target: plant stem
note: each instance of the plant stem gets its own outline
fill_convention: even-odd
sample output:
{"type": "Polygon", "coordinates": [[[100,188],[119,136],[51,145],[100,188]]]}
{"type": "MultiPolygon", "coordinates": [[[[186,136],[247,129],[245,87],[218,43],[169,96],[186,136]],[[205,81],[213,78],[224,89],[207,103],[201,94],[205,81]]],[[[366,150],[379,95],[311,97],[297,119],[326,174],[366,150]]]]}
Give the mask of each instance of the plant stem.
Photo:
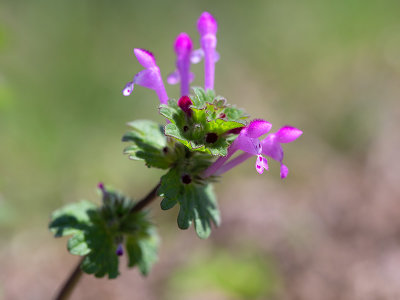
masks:
{"type": "Polygon", "coordinates": [[[137,204],[133,207],[132,208],[130,212],[131,213],[137,212],[141,210],[153,201],[157,196],[157,191],[160,186],[160,183],[158,183],[143,199],[136,203],[137,204]]]}
{"type": "Polygon", "coordinates": [[[82,271],[80,267],[80,266],[83,261],[84,257],[81,257],[77,265],[65,283],[55,299],[58,300],[63,300],[68,299],[75,286],[81,277],[83,272],[82,271]]]}
{"type": "MultiPolygon", "coordinates": [[[[54,299],[57,300],[64,300],[68,299],[73,290],[80,279],[83,273],[80,266],[83,261],[84,257],[82,257],[62,287],[57,295],[54,299]]],[[[147,195],[133,206],[130,212],[131,213],[137,212],[141,210],[153,201],[157,196],[157,190],[161,184],[159,182],[147,195]]]]}

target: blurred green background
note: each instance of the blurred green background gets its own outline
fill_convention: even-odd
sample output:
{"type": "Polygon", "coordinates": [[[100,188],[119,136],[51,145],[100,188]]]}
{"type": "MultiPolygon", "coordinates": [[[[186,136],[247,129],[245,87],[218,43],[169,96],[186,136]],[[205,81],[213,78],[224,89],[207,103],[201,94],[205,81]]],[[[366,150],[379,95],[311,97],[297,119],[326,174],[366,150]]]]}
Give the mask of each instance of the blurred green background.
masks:
{"type": "MultiPolygon", "coordinates": [[[[400,144],[400,2],[395,0],[277,1],[123,1],[65,1],[21,1],[1,0],[0,5],[0,299],[50,299],[77,261],[65,251],[65,240],[55,240],[47,230],[50,212],[64,204],[84,198],[98,202],[95,186],[100,180],[137,198],[143,197],[155,184],[162,172],[148,168],[123,156],[121,137],[126,130],[125,122],[145,118],[163,122],[157,111],[158,101],[153,91],[138,87],[130,97],[123,97],[120,90],[141,68],[133,54],[133,47],[145,48],[154,52],[164,77],[174,69],[173,40],[180,31],[189,32],[197,48],[199,44],[195,23],[199,15],[207,9],[219,22],[218,47],[221,57],[216,69],[216,91],[255,117],[270,120],[275,130],[286,123],[301,128],[305,133],[298,141],[285,147],[285,160],[291,172],[285,181],[279,180],[279,164],[271,163],[271,170],[260,177],[254,170],[253,163],[246,163],[226,175],[217,186],[224,224],[206,241],[199,241],[191,230],[184,232],[176,228],[176,211],[160,212],[158,203],[154,203],[152,213],[163,237],[159,262],[148,279],[141,279],[136,270],[125,270],[117,281],[97,280],[88,276],[72,296],[76,299],[142,299],[400,299],[399,200],[400,165],[398,151],[400,144]]],[[[193,85],[203,85],[202,65],[194,65],[193,69],[197,76],[193,85]]],[[[178,88],[168,86],[169,97],[178,96],[178,88]]]]}

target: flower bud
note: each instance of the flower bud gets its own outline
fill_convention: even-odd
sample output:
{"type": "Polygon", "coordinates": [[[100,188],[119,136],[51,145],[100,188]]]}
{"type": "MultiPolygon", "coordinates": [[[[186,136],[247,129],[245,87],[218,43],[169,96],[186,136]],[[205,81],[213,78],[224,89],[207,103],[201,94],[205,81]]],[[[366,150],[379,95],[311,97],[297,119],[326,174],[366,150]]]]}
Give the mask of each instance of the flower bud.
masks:
{"type": "Polygon", "coordinates": [[[187,116],[191,117],[192,115],[192,111],[190,107],[193,104],[191,100],[188,96],[182,96],[178,101],[178,106],[185,112],[187,116]]]}
{"type": "Polygon", "coordinates": [[[175,51],[178,56],[185,55],[190,55],[191,49],[192,51],[193,46],[192,42],[188,34],[184,33],[180,33],[177,37],[175,41],[174,48],[175,51]]]}
{"type": "Polygon", "coordinates": [[[215,35],[217,31],[217,22],[211,14],[207,12],[203,12],[198,20],[197,25],[198,30],[201,36],[203,36],[209,34],[215,35]]]}

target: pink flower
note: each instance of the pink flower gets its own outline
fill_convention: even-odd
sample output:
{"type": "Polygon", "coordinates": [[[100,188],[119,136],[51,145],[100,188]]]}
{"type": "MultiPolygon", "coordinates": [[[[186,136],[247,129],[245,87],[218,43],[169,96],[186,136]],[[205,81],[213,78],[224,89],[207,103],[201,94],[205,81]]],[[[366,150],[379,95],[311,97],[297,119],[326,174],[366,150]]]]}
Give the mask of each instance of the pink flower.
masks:
{"type": "Polygon", "coordinates": [[[287,177],[289,171],[287,166],[282,163],[284,157],[284,153],[281,144],[284,143],[289,143],[295,140],[302,135],[302,131],[294,127],[289,126],[285,126],[281,128],[275,133],[271,133],[261,142],[262,148],[262,153],[267,156],[268,156],[277,161],[281,163],[281,168],[280,175],[282,179],[287,177]]]}
{"type": "Polygon", "coordinates": [[[157,94],[162,104],[167,104],[168,98],[161,75],[160,70],[156,63],[156,61],[153,54],[147,50],[135,48],[134,53],[139,62],[145,69],[136,74],[131,82],[128,82],[122,92],[124,96],[128,96],[132,93],[135,84],[154,90],[157,94]]]}
{"type": "Polygon", "coordinates": [[[177,58],[176,63],[176,70],[168,76],[167,81],[170,84],[174,84],[181,83],[181,96],[187,96],[189,93],[189,87],[190,83],[194,78],[194,74],[190,72],[190,58],[193,46],[192,42],[189,36],[185,33],[180,33],[177,37],[175,41],[174,48],[177,58]]]}
{"type": "Polygon", "coordinates": [[[262,120],[255,120],[242,130],[236,140],[233,142],[228,151],[228,156],[220,158],[205,171],[203,175],[204,177],[221,175],[251,157],[257,154],[256,169],[261,175],[265,169],[268,170],[268,166],[267,161],[261,154],[268,156],[281,163],[280,177],[283,179],[287,177],[289,171],[286,165],[283,164],[284,153],[281,144],[284,143],[289,143],[295,140],[302,135],[302,131],[294,127],[288,126],[284,126],[275,133],[268,134],[261,142],[257,138],[269,131],[271,127],[271,124],[262,120]],[[227,162],[236,150],[241,150],[245,152],[227,162]]]}
{"type": "Polygon", "coordinates": [[[238,150],[242,150],[247,154],[246,159],[252,156],[256,155],[257,157],[255,166],[258,173],[263,174],[264,169],[268,170],[268,164],[266,159],[262,155],[262,146],[259,137],[269,132],[272,126],[268,121],[256,119],[250,122],[247,126],[242,129],[237,137],[228,149],[228,153],[226,157],[221,157],[206,170],[203,174],[204,178],[213,175],[219,175],[227,171],[238,164],[242,162],[242,161],[234,159],[227,163],[227,160],[238,150]]]}
{"type": "Polygon", "coordinates": [[[219,58],[216,49],[217,41],[216,34],[218,26],[216,21],[212,15],[207,12],[203,12],[198,20],[197,25],[198,30],[200,34],[200,39],[201,49],[193,51],[191,57],[192,63],[199,63],[204,56],[205,90],[211,89],[212,91],[214,88],[215,63],[219,58]]]}

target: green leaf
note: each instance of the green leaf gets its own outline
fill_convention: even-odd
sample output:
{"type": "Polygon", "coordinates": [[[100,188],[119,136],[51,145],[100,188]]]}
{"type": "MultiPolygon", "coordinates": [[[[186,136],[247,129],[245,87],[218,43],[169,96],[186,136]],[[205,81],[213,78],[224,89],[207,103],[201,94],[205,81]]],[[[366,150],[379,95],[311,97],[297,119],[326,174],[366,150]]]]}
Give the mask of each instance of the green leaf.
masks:
{"type": "Polygon", "coordinates": [[[115,236],[109,229],[105,221],[98,211],[90,211],[89,214],[92,224],[85,232],[85,239],[88,246],[91,250],[89,254],[85,258],[82,263],[81,267],[83,271],[89,274],[93,274],[97,277],[103,277],[108,274],[109,279],[116,278],[119,274],[118,268],[119,262],[117,254],[116,256],[117,245],[115,242],[115,236]]]}
{"type": "Polygon", "coordinates": [[[133,235],[128,237],[126,243],[126,247],[128,258],[128,266],[131,267],[137,265],[139,269],[143,275],[147,275],[149,272],[153,264],[157,261],[158,257],[157,253],[159,244],[159,238],[154,230],[148,230],[146,237],[139,238],[133,235]]]}
{"type": "Polygon", "coordinates": [[[88,201],[81,201],[81,202],[69,204],[60,209],[53,212],[51,217],[52,221],[49,226],[52,233],[57,237],[72,235],[85,229],[90,225],[90,219],[87,213],[88,211],[93,210],[97,208],[95,204],[88,201]]]}
{"type": "Polygon", "coordinates": [[[194,93],[194,97],[191,97],[191,101],[192,100],[195,107],[199,109],[202,109],[205,105],[208,102],[212,102],[213,99],[210,99],[209,97],[203,89],[199,87],[193,87],[192,89],[194,93]]]}
{"type": "Polygon", "coordinates": [[[124,154],[128,154],[130,159],[137,160],[144,160],[147,166],[165,169],[169,168],[173,160],[168,150],[167,140],[162,126],[154,122],[146,120],[139,120],[128,123],[128,124],[133,130],[125,134],[121,140],[132,142],[134,143],[124,149],[124,154]]]}
{"type": "Polygon", "coordinates": [[[69,235],[73,235],[68,241],[67,247],[69,252],[75,255],[86,256],[81,266],[82,270],[87,273],[93,274],[97,277],[102,277],[108,274],[109,278],[114,278],[118,276],[118,259],[115,253],[117,247],[114,242],[113,236],[110,231],[96,206],[92,203],[85,201],[68,205],[56,211],[52,215],[52,221],[49,226],[51,230],[57,237],[69,235]]]}
{"type": "Polygon", "coordinates": [[[194,181],[188,184],[184,184],[181,179],[184,174],[187,174],[186,171],[180,171],[177,167],[171,169],[168,173],[161,178],[161,183],[158,194],[164,198],[161,203],[161,207],[165,210],[171,208],[177,203],[179,203],[180,207],[177,219],[178,227],[181,229],[188,229],[194,221],[195,230],[198,236],[203,239],[207,238],[211,232],[211,224],[213,223],[218,227],[220,223],[220,215],[216,198],[211,184],[202,185],[200,184],[196,184],[194,181]]]}
{"type": "MultiPolygon", "coordinates": [[[[67,244],[67,248],[71,254],[85,256],[81,266],[82,270],[89,274],[93,274],[97,277],[102,277],[106,275],[110,278],[116,278],[119,274],[118,267],[119,261],[116,251],[119,244],[125,239],[126,241],[126,248],[132,247],[133,239],[141,251],[140,258],[133,264],[131,258],[129,265],[137,265],[143,274],[147,274],[152,264],[156,261],[157,257],[158,236],[153,224],[149,220],[146,211],[132,212],[131,210],[134,204],[130,199],[115,191],[108,189],[103,191],[103,206],[99,208],[87,201],[68,205],[56,211],[52,215],[52,220],[49,227],[56,237],[72,235],[67,244]]],[[[128,253],[129,258],[132,255],[128,253]]]]}
{"type": "Polygon", "coordinates": [[[160,204],[162,210],[168,210],[172,208],[177,204],[177,200],[174,198],[163,198],[163,199],[160,204]]]}

